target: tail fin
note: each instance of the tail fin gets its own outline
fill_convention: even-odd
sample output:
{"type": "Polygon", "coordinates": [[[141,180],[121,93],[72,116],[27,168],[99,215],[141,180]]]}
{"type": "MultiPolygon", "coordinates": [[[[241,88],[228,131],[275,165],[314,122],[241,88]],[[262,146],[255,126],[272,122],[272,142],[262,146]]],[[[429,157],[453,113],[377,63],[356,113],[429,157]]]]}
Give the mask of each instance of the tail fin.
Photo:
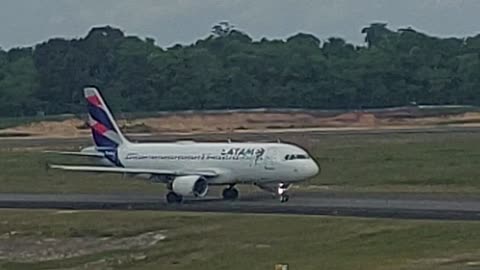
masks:
{"type": "Polygon", "coordinates": [[[107,105],[104,101],[99,91],[94,87],[86,87],[84,90],[84,95],[87,103],[89,118],[88,123],[91,129],[93,139],[97,148],[110,149],[114,149],[123,144],[129,143],[128,141],[123,135],[117,125],[107,105]]]}

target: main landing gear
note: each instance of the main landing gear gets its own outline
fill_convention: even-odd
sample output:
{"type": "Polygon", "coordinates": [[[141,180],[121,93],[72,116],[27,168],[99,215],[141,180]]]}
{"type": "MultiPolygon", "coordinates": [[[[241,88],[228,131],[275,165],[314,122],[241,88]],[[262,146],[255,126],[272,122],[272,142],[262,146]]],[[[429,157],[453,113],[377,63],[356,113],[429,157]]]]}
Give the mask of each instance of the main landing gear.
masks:
{"type": "Polygon", "coordinates": [[[176,203],[181,203],[183,199],[183,196],[176,193],[172,191],[171,191],[167,193],[166,198],[167,203],[171,204],[176,203]]]}
{"type": "Polygon", "coordinates": [[[222,193],[222,196],[224,200],[233,200],[231,201],[238,199],[239,195],[239,191],[233,186],[229,186],[229,187],[224,189],[222,193]]]}

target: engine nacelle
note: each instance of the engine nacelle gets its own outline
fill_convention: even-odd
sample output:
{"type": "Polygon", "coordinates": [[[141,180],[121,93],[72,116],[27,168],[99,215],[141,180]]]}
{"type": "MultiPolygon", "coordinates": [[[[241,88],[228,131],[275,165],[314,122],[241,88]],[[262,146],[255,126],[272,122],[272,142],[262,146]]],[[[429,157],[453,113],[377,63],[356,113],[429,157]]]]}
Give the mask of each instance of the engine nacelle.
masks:
{"type": "Polygon", "coordinates": [[[175,178],[172,184],[172,191],[180,195],[184,196],[188,196],[203,197],[207,194],[208,190],[208,184],[205,178],[201,176],[193,175],[189,175],[187,176],[179,176],[175,178]]]}

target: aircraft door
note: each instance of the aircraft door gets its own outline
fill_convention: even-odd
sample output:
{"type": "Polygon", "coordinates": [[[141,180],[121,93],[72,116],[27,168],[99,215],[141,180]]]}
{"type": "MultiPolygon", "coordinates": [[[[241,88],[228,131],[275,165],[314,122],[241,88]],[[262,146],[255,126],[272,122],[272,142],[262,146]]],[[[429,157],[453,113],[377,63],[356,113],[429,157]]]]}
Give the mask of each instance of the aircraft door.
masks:
{"type": "Polygon", "coordinates": [[[277,157],[277,150],[273,148],[269,148],[271,149],[268,149],[266,154],[264,164],[264,168],[267,170],[274,170],[276,169],[277,157]]]}

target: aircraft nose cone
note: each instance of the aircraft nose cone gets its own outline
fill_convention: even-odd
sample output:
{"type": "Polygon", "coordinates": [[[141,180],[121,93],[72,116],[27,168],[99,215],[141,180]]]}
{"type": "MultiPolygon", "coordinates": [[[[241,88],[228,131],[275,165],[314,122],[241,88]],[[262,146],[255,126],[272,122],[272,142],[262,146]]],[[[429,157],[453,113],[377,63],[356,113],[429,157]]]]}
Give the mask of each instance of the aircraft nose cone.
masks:
{"type": "Polygon", "coordinates": [[[313,162],[314,164],[313,163],[314,170],[313,175],[316,175],[320,173],[320,165],[315,162],[313,162]]]}
{"type": "Polygon", "coordinates": [[[312,161],[308,166],[308,177],[312,177],[316,175],[320,172],[320,168],[318,164],[314,161],[312,159],[312,161]]]}

